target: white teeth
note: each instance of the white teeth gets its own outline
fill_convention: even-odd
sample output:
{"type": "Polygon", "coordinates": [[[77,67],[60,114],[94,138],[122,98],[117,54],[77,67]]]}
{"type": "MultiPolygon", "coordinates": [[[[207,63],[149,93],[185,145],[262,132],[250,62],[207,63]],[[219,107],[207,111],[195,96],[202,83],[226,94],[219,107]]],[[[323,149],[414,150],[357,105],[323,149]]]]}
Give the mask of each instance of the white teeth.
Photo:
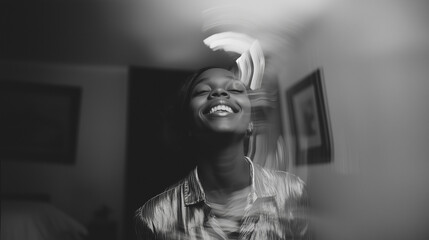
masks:
{"type": "Polygon", "coordinates": [[[224,105],[218,105],[213,107],[210,110],[210,114],[211,114],[217,111],[222,111],[232,113],[234,112],[232,111],[231,107],[224,105]]]}

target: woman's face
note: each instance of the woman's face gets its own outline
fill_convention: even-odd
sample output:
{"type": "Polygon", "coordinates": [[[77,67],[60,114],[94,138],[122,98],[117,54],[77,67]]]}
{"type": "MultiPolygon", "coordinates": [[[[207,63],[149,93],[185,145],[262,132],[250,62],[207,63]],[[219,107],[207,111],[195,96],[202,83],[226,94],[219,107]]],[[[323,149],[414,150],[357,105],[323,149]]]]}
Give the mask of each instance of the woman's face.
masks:
{"type": "Polygon", "coordinates": [[[247,128],[250,121],[251,110],[251,106],[246,89],[243,83],[234,77],[230,71],[218,68],[214,68],[204,72],[198,77],[196,86],[191,89],[190,105],[191,117],[193,121],[193,131],[200,133],[226,133],[245,134],[247,128]]]}

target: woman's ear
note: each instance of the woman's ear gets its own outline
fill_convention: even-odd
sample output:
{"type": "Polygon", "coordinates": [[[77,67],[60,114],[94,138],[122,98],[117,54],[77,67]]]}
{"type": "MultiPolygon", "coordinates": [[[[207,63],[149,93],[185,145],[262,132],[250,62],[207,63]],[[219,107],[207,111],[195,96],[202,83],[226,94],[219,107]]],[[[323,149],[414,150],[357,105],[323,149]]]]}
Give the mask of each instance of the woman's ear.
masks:
{"type": "Polygon", "coordinates": [[[253,133],[253,127],[254,129],[253,124],[253,122],[249,122],[248,127],[246,133],[247,136],[251,136],[253,133]]]}

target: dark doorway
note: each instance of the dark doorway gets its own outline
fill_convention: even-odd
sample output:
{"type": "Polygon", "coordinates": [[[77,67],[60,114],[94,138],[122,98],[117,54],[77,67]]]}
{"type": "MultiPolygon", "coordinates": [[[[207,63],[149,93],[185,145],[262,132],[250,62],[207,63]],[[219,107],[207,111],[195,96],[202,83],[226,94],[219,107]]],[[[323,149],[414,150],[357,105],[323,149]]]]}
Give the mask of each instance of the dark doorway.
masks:
{"type": "Polygon", "coordinates": [[[191,71],[155,69],[136,67],[130,67],[129,71],[127,145],[125,212],[125,239],[130,240],[136,239],[133,217],[136,210],[139,207],[152,197],[160,193],[166,188],[187,175],[193,169],[192,163],[178,156],[174,151],[167,147],[162,133],[164,125],[164,115],[174,99],[181,82],[191,74],[191,71]]]}

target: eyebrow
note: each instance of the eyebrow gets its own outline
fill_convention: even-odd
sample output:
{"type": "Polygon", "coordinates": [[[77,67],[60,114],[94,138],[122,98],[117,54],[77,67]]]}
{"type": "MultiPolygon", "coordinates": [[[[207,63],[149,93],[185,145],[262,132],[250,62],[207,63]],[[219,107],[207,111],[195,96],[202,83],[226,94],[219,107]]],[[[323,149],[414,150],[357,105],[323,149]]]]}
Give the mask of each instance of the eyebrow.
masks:
{"type": "MultiPolygon", "coordinates": [[[[205,80],[207,80],[210,78],[205,77],[203,78],[202,78],[196,81],[194,85],[196,85],[205,80]]],[[[232,80],[238,80],[236,81],[240,80],[238,79],[233,76],[224,76],[224,77],[229,79],[232,80]]]]}

